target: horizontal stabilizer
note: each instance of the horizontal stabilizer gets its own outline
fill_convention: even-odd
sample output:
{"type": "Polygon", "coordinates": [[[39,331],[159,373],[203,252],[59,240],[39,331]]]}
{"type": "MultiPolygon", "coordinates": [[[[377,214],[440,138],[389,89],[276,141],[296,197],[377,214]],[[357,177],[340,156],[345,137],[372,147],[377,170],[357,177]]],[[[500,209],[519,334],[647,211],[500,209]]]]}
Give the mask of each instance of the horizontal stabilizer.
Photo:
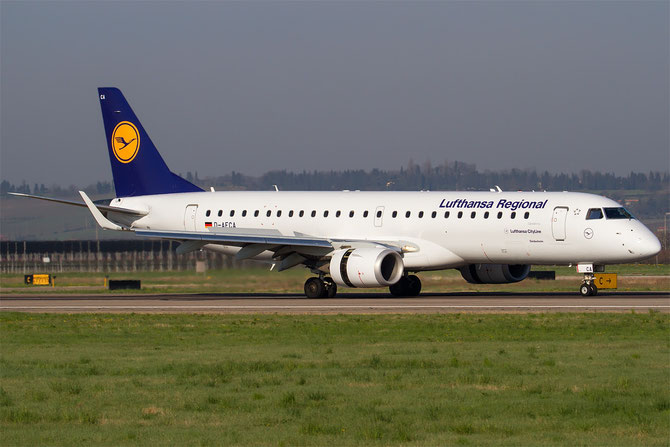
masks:
{"type": "MultiPolygon", "coordinates": [[[[85,203],[78,202],[60,199],[51,198],[21,193],[8,192],[8,194],[20,197],[24,197],[36,199],[69,205],[83,207],[88,207],[85,203]]],[[[98,204],[94,204],[94,206],[101,211],[108,212],[113,212],[141,217],[149,213],[146,211],[135,210],[98,204]]]]}

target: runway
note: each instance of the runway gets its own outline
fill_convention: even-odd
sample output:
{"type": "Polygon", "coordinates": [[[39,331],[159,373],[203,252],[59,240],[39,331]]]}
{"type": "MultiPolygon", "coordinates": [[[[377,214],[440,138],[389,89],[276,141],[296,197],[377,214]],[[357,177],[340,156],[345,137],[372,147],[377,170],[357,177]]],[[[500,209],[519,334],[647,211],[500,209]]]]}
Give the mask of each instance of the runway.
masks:
{"type": "Polygon", "coordinates": [[[293,294],[224,294],[117,295],[5,295],[0,300],[0,311],[67,313],[228,313],[238,314],[261,313],[296,314],[334,314],[417,313],[454,313],[459,312],[504,313],[581,312],[647,312],[651,310],[670,313],[670,294],[655,292],[615,292],[599,294],[595,297],[583,298],[573,293],[538,293],[510,294],[506,293],[488,294],[470,293],[448,294],[427,294],[411,298],[400,298],[361,293],[343,294],[331,299],[309,299],[293,294]]]}

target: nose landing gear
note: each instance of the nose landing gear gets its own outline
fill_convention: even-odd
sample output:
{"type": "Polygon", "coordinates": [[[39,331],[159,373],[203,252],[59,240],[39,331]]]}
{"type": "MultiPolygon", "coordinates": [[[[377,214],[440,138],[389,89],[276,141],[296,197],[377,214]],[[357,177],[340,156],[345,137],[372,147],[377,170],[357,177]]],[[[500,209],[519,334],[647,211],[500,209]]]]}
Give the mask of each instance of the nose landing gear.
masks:
{"type": "Polygon", "coordinates": [[[588,296],[594,296],[597,294],[598,290],[592,279],[590,281],[586,279],[585,280],[581,285],[580,288],[580,294],[585,297],[588,296]]]}
{"type": "Polygon", "coordinates": [[[577,271],[584,274],[584,279],[580,287],[580,294],[585,297],[590,296],[595,296],[598,292],[595,282],[596,279],[595,272],[604,272],[604,265],[595,265],[591,263],[579,263],[577,266],[577,271]]]}

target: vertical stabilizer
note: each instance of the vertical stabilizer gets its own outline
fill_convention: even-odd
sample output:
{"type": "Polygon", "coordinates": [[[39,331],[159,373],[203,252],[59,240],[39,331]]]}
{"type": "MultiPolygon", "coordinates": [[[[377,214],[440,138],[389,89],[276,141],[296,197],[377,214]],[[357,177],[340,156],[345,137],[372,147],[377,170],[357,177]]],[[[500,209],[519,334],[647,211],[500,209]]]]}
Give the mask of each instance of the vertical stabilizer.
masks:
{"type": "Polygon", "coordinates": [[[162,158],[128,103],[119,89],[115,88],[99,88],[98,91],[116,193],[117,197],[123,197],[158,194],[203,191],[202,189],[171,172],[162,158]]]}

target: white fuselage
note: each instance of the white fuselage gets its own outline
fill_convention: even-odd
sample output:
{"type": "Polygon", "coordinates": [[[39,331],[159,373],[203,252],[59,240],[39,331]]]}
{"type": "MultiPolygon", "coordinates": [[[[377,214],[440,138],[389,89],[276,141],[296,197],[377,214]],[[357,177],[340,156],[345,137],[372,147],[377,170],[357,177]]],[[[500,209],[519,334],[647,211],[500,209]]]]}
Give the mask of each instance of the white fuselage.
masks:
{"type": "MultiPolygon", "coordinates": [[[[446,269],[476,263],[521,264],[562,264],[579,263],[612,264],[638,261],[657,253],[660,248],[659,240],[637,219],[586,219],[588,210],[607,207],[620,208],[619,204],[604,197],[584,193],[550,192],[282,192],[202,192],[130,197],[113,200],[109,205],[149,211],[146,216],[129,223],[135,229],[239,232],[272,231],[285,236],[305,236],[325,238],[332,240],[360,240],[401,242],[412,248],[402,255],[405,268],[412,271],[446,269]]],[[[208,245],[203,247],[234,255],[241,247],[208,245]]],[[[269,253],[261,253],[258,258],[266,257],[269,253]]]]}

